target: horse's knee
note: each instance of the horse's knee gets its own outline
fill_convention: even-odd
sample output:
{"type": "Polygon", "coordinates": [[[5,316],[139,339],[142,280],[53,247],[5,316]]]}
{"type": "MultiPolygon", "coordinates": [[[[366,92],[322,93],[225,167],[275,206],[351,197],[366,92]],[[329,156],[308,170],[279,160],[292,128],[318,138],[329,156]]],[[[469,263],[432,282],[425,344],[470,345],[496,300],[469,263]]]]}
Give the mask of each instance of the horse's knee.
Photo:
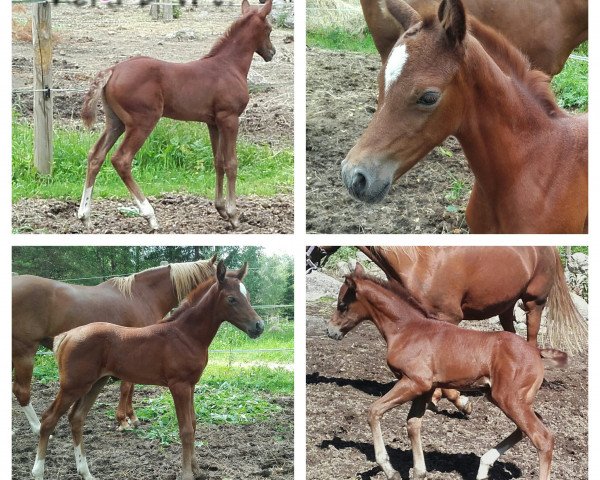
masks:
{"type": "Polygon", "coordinates": [[[13,386],[12,390],[20,406],[24,407],[30,404],[31,398],[31,392],[30,385],[26,385],[16,382],[13,382],[13,386]]]}
{"type": "Polygon", "coordinates": [[[194,430],[192,425],[191,424],[189,425],[181,426],[179,430],[180,438],[182,442],[182,444],[193,444],[194,440],[194,430]]]}
{"type": "Polygon", "coordinates": [[[422,419],[416,417],[412,417],[407,420],[407,430],[409,437],[413,437],[417,435],[419,435],[421,429],[422,419]]]}
{"type": "Polygon", "coordinates": [[[111,163],[119,175],[122,177],[130,174],[131,170],[131,162],[119,155],[114,155],[111,159],[111,163]]]}

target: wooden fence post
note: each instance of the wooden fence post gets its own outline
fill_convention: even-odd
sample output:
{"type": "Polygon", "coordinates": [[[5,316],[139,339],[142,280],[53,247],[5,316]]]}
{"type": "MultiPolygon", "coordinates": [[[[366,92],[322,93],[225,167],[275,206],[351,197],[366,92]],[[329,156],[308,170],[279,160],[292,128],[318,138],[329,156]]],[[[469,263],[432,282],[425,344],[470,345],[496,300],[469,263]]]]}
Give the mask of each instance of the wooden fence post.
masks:
{"type": "Polygon", "coordinates": [[[168,21],[172,21],[173,19],[173,6],[172,4],[174,0],[162,0],[163,6],[162,5],[163,20],[168,21]]]}
{"type": "Polygon", "coordinates": [[[51,6],[49,2],[34,4],[32,8],[32,25],[34,80],[33,110],[34,122],[34,166],[39,173],[45,175],[51,174],[53,154],[52,121],[53,117],[52,80],[52,40],[51,17],[51,6]]]}

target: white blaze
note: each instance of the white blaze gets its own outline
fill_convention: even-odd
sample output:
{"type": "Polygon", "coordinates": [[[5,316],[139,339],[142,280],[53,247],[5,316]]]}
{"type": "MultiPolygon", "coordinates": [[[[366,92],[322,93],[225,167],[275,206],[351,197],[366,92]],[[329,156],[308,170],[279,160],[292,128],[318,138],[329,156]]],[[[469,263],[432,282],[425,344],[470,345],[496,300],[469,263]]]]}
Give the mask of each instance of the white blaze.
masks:
{"type": "Polygon", "coordinates": [[[391,86],[397,79],[399,77],[408,58],[408,55],[405,44],[394,47],[394,48],[388,58],[385,71],[385,90],[388,91],[391,86]]]}
{"type": "Polygon", "coordinates": [[[240,282],[239,287],[240,287],[240,291],[243,295],[247,297],[247,290],[243,283],[240,282]]]}

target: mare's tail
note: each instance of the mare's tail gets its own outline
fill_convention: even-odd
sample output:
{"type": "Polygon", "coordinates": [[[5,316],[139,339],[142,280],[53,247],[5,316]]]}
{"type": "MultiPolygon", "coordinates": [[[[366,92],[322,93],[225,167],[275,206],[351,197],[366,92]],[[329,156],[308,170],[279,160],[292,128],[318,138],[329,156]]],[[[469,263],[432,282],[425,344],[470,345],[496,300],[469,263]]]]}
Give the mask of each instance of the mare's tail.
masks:
{"type": "Polygon", "coordinates": [[[585,351],[587,347],[588,330],[587,323],[577,309],[570,295],[558,250],[556,250],[556,264],[554,278],[554,282],[547,301],[548,312],[547,319],[547,337],[550,345],[563,349],[571,353],[576,353],[585,351]]]}
{"type": "Polygon", "coordinates": [[[87,128],[91,128],[96,121],[96,117],[98,102],[105,86],[108,83],[113,71],[111,67],[98,73],[94,79],[90,88],[84,97],[81,115],[84,124],[87,128]]]}
{"type": "Polygon", "coordinates": [[[562,351],[555,349],[539,349],[544,365],[555,367],[562,368],[566,366],[568,362],[568,357],[566,353],[562,351]]]}

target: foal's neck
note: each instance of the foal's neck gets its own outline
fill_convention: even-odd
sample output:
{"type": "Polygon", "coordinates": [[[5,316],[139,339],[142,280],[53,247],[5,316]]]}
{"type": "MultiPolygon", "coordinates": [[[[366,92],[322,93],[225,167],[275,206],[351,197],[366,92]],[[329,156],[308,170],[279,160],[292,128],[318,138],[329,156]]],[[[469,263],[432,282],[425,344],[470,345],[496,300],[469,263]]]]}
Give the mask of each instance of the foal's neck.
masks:
{"type": "Polygon", "coordinates": [[[249,35],[246,28],[240,27],[226,34],[213,49],[208,56],[218,58],[220,62],[226,62],[230,64],[246,77],[247,77],[255,51],[257,47],[255,40],[249,35]]]}
{"type": "Polygon", "coordinates": [[[370,286],[370,292],[366,299],[371,319],[380,332],[387,344],[398,334],[402,335],[403,331],[411,329],[410,325],[414,319],[424,317],[423,313],[421,312],[407,300],[374,281],[370,280],[366,280],[370,286]]]}
{"type": "Polygon", "coordinates": [[[212,341],[218,330],[222,321],[221,321],[216,308],[216,302],[218,298],[218,293],[208,291],[195,305],[190,307],[179,315],[172,323],[173,327],[178,329],[183,332],[186,338],[193,340],[196,345],[207,348],[212,341]]]}
{"type": "Polygon", "coordinates": [[[564,117],[564,113],[558,110],[550,114],[547,107],[518,74],[506,73],[474,37],[469,37],[461,80],[464,84],[460,87],[464,94],[464,110],[461,124],[455,133],[463,148],[468,161],[478,181],[491,180],[495,188],[504,189],[509,186],[502,184],[502,179],[515,178],[515,172],[531,163],[532,139],[552,137],[551,132],[557,128],[556,118],[564,117]]]}

